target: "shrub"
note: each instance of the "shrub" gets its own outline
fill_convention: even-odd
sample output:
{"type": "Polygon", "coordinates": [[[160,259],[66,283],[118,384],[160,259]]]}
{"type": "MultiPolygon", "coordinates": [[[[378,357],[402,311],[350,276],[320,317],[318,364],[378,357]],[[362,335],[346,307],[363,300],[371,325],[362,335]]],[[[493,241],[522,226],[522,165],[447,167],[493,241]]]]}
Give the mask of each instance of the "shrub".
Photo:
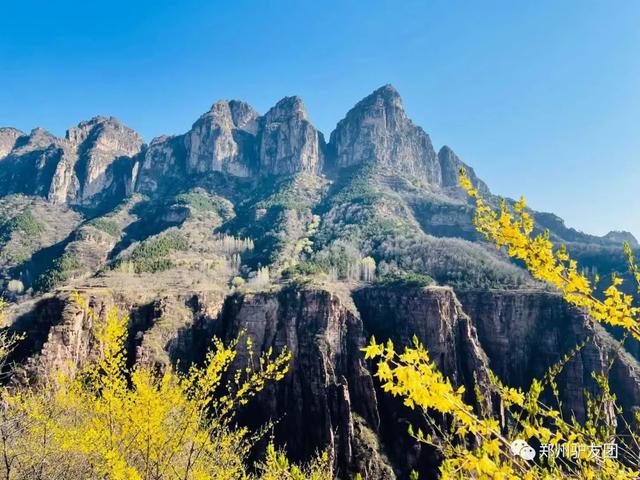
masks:
{"type": "Polygon", "coordinates": [[[408,273],[392,274],[387,274],[380,277],[376,283],[382,285],[392,287],[421,288],[436,284],[435,280],[429,276],[412,272],[406,272],[408,273]]]}
{"type": "Polygon", "coordinates": [[[67,281],[70,277],[73,271],[79,269],[82,265],[75,255],[68,252],[66,252],[54,261],[52,266],[38,277],[34,283],[34,288],[39,291],[48,291],[67,281]]]}
{"type": "MultiPolygon", "coordinates": [[[[375,376],[381,380],[383,390],[403,399],[405,406],[422,414],[424,425],[409,425],[409,434],[419,443],[430,445],[441,455],[440,478],[448,480],[459,479],[495,480],[600,479],[619,480],[637,478],[639,430],[626,423],[603,375],[592,372],[601,389],[600,395],[589,397],[586,425],[580,424],[575,416],[566,420],[561,413],[539,400],[545,386],[557,393],[556,377],[570,356],[550,369],[543,381],[534,379],[528,391],[504,386],[494,375],[490,375],[489,392],[476,391],[479,406],[475,407],[466,401],[464,386],[456,387],[439,371],[426,349],[414,337],[413,345],[397,353],[392,342],[377,344],[374,338],[364,350],[366,359],[376,359],[375,376]],[[613,457],[589,454],[589,446],[610,445],[613,441],[622,453],[613,457]],[[487,407],[484,396],[488,393],[501,400],[501,413],[496,412],[487,407]],[[616,425],[601,411],[605,409],[619,415],[620,425],[625,425],[623,433],[616,435],[616,425]],[[525,439],[531,438],[541,443],[540,452],[534,463],[536,452],[525,439]],[[567,454],[555,456],[547,453],[561,450],[567,454]],[[545,457],[542,444],[547,452],[545,457]]],[[[571,355],[579,352],[579,346],[571,355]]]]}
{"type": "Polygon", "coordinates": [[[362,205],[372,205],[381,198],[382,194],[377,191],[372,185],[373,181],[374,167],[371,165],[366,165],[358,169],[353,170],[341,189],[336,194],[331,200],[332,205],[341,205],[355,203],[362,205]]]}
{"type": "Polygon", "coordinates": [[[95,228],[109,234],[114,237],[120,237],[121,233],[120,227],[118,225],[115,221],[104,218],[97,218],[88,222],[87,225],[95,228]]]}
{"type": "Polygon", "coordinates": [[[282,270],[282,274],[283,278],[288,279],[298,276],[303,276],[314,275],[325,272],[325,269],[320,265],[316,263],[310,262],[303,262],[295,265],[289,266],[282,270]]]}
{"type": "Polygon", "coordinates": [[[240,350],[253,354],[250,340],[241,343],[237,339],[227,346],[215,338],[202,366],[193,366],[184,374],[169,366],[160,373],[147,363],[128,368],[126,345],[128,318],[119,316],[115,308],[109,309],[104,320],[88,308],[86,299],[76,295],[76,300],[94,326],[97,348],[95,359],[78,371],[70,367],[55,373],[56,381],[44,387],[32,386],[3,393],[3,419],[10,419],[11,429],[3,429],[2,453],[4,460],[0,466],[2,477],[30,480],[52,478],[131,480],[154,479],[175,480],[233,479],[272,480],[281,478],[331,480],[331,463],[328,454],[320,454],[307,465],[295,466],[269,442],[264,461],[254,464],[256,475],[251,472],[251,449],[262,435],[236,426],[235,412],[269,383],[281,380],[287,372],[291,354],[285,350],[274,356],[269,352],[259,356],[259,362],[233,372],[232,368],[240,350]],[[229,383],[223,379],[228,376],[235,380],[229,383]]]}
{"type": "Polygon", "coordinates": [[[214,212],[224,219],[229,218],[233,215],[233,205],[228,201],[219,197],[214,197],[210,196],[205,192],[199,189],[188,192],[177,195],[175,198],[176,203],[189,206],[199,211],[203,211],[214,212]]]}
{"type": "Polygon", "coordinates": [[[35,218],[31,210],[27,208],[14,217],[0,225],[0,241],[7,240],[11,234],[16,231],[22,232],[28,236],[35,236],[45,231],[45,226],[35,218]]]}
{"type": "Polygon", "coordinates": [[[36,235],[43,232],[45,229],[44,225],[37,220],[33,215],[30,209],[26,209],[15,217],[12,221],[13,230],[19,230],[28,235],[36,235]]]}
{"type": "Polygon", "coordinates": [[[122,270],[128,271],[132,270],[136,273],[153,273],[170,269],[174,267],[174,262],[166,256],[175,251],[186,251],[189,247],[189,242],[180,232],[170,232],[163,235],[146,240],[136,247],[134,249],[129,256],[117,262],[114,268],[122,270]]]}

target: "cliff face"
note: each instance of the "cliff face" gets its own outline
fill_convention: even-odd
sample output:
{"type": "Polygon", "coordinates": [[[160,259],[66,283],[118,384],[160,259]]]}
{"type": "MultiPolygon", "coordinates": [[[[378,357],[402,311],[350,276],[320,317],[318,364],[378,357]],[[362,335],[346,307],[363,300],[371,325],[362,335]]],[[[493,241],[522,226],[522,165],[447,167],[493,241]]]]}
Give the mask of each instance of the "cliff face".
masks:
{"type": "Polygon", "coordinates": [[[247,103],[236,101],[222,101],[214,104],[210,111],[203,115],[193,126],[185,138],[185,145],[188,152],[187,163],[187,171],[193,173],[199,173],[215,171],[228,173],[232,175],[245,177],[250,175],[255,168],[253,164],[251,139],[256,132],[258,114],[247,103]]]}
{"type": "MultiPolygon", "coordinates": [[[[286,347],[293,355],[289,373],[281,383],[269,386],[267,390],[249,409],[252,422],[262,423],[268,419],[281,419],[276,426],[276,434],[285,441],[294,457],[304,457],[322,445],[328,446],[334,453],[337,464],[344,470],[354,463],[354,414],[360,415],[370,427],[377,428],[379,419],[372,377],[366,369],[359,350],[363,346],[364,338],[362,322],[333,295],[325,291],[296,291],[290,290],[277,295],[263,294],[231,298],[222,316],[221,335],[228,339],[235,338],[242,329],[254,340],[257,349],[264,351],[271,347],[277,352],[286,347]]],[[[246,353],[237,358],[235,366],[239,367],[248,364],[246,353]]],[[[385,469],[384,464],[375,468],[385,469]]]]}
{"type": "Polygon", "coordinates": [[[386,85],[359,102],[338,124],[330,139],[330,145],[335,154],[334,164],[337,168],[368,164],[375,164],[393,171],[425,179],[431,184],[437,186],[442,185],[442,177],[441,168],[429,137],[420,127],[415,126],[405,114],[399,94],[392,86],[386,85]]]}
{"type": "MultiPolygon", "coordinates": [[[[293,354],[290,369],[284,380],[267,388],[240,417],[244,423],[259,425],[269,420],[277,420],[275,431],[277,440],[286,446],[292,457],[304,459],[318,449],[328,448],[332,452],[337,470],[346,476],[358,471],[367,473],[367,479],[393,479],[412,468],[434,469],[435,457],[431,450],[417,447],[406,435],[406,421],[418,421],[394,399],[380,391],[360,351],[373,333],[379,339],[392,338],[398,346],[409,345],[413,332],[429,349],[433,358],[456,385],[465,385],[471,392],[477,377],[482,389],[486,385],[487,361],[471,323],[450,289],[442,288],[393,292],[372,288],[360,290],[355,296],[357,311],[329,291],[315,289],[295,290],[227,297],[196,293],[136,304],[122,296],[96,290],[82,292],[102,318],[112,304],[131,312],[129,343],[131,361],[163,363],[167,351],[171,361],[180,360],[183,365],[202,360],[213,334],[229,341],[243,331],[252,338],[257,353],[272,348],[276,353],[286,347],[293,354]],[[167,325],[166,318],[179,319],[167,325]]],[[[55,367],[81,365],[94,351],[93,323],[73,302],[69,294],[61,294],[41,301],[17,318],[14,328],[29,332],[29,340],[17,354],[25,369],[24,376],[43,379],[55,367]]],[[[233,367],[245,367],[250,363],[246,350],[241,349],[233,367]]]]}
{"type": "Polygon", "coordinates": [[[260,172],[264,175],[289,175],[298,172],[319,173],[322,166],[322,155],[323,141],[322,136],[309,122],[302,100],[298,97],[286,97],[278,103],[262,117],[260,125],[259,146],[260,172]]]}
{"type": "MultiPolygon", "coordinates": [[[[368,336],[374,335],[379,342],[391,339],[399,350],[406,346],[410,346],[414,335],[427,349],[431,358],[456,387],[465,386],[466,400],[472,405],[477,403],[473,393],[476,386],[486,393],[489,384],[488,369],[488,359],[483,351],[471,320],[463,311],[452,289],[443,287],[392,289],[375,287],[362,289],[355,292],[354,301],[360,313],[368,336]]],[[[406,435],[407,424],[420,424],[419,416],[406,409],[399,400],[382,391],[376,383],[381,420],[380,437],[385,440],[390,456],[397,465],[410,465],[418,471],[435,476],[437,471],[437,456],[430,448],[419,445],[406,435]]],[[[490,395],[486,395],[488,408],[492,408],[490,395]]]]}
{"type": "MultiPolygon", "coordinates": [[[[130,168],[128,159],[140,152],[143,143],[141,137],[132,130],[113,118],[97,117],[89,121],[81,123],[67,132],[66,139],[70,146],[70,158],[68,162],[59,164],[48,196],[55,202],[63,202],[67,200],[72,204],[90,205],[94,203],[99,195],[110,192],[115,187],[114,183],[118,177],[118,162],[124,161],[126,171],[130,168]],[[70,183],[63,181],[60,185],[56,180],[61,177],[65,179],[71,179],[70,183]]],[[[125,192],[118,192],[121,196],[125,192]]]]}
{"type": "Polygon", "coordinates": [[[557,294],[535,291],[516,291],[490,292],[458,292],[464,309],[474,321],[481,344],[489,359],[489,366],[505,384],[528,388],[533,378],[542,378],[548,369],[577,346],[586,342],[583,348],[569,360],[557,379],[561,398],[566,414],[574,413],[578,419],[584,420],[586,404],[584,390],[596,394],[597,390],[591,372],[604,373],[611,359],[615,359],[612,369],[611,386],[614,392],[618,393],[619,403],[629,415],[640,406],[639,382],[640,374],[638,363],[617,344],[606,331],[574,307],[570,306],[557,294]]]}
{"type": "Polygon", "coordinates": [[[13,144],[6,139],[7,135],[3,135],[3,150],[8,151],[0,167],[0,191],[5,194],[16,193],[44,196],[53,203],[73,205],[94,205],[102,199],[100,195],[108,193],[122,196],[125,192],[115,184],[121,177],[120,169],[128,170],[127,160],[138,153],[142,146],[142,140],[137,134],[113,118],[96,117],[89,121],[81,123],[67,132],[66,138],[60,139],[41,129],[35,129],[28,135],[15,137],[15,133],[8,138],[13,138],[13,144]]]}

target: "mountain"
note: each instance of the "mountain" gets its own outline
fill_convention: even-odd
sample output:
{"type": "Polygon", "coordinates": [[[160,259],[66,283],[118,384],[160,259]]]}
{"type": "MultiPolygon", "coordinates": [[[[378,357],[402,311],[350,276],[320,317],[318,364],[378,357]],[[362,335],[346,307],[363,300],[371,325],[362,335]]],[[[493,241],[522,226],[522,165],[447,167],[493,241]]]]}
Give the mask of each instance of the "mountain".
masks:
{"type": "MultiPolygon", "coordinates": [[[[558,382],[565,410],[583,419],[587,392],[596,388],[590,372],[604,370],[612,359],[611,385],[628,413],[640,406],[639,347],[629,340],[624,351],[609,332],[566,303],[558,294],[536,282],[516,263],[487,243],[473,230],[473,208],[456,182],[462,166],[486,198],[497,203],[488,186],[446,145],[436,152],[428,134],[407,117],[399,93],[387,84],[355,104],[326,139],[311,123],[301,98],[285,97],[263,115],[241,100],[218,101],[182,135],[157,137],[146,145],[139,135],[113,118],[97,117],[71,128],[63,139],[38,128],[27,134],[11,128],[0,129],[0,280],[10,304],[7,315],[13,329],[28,333],[15,356],[25,378],[44,379],[55,364],[86,361],[95,342],[91,323],[72,301],[71,291],[83,293],[100,313],[113,304],[129,314],[130,361],[185,365],[201,361],[213,335],[229,340],[245,330],[261,350],[288,348],[293,352],[291,370],[283,382],[269,387],[240,418],[252,426],[276,418],[275,437],[296,458],[305,458],[318,449],[330,447],[338,473],[345,478],[359,471],[367,479],[405,478],[412,468],[434,473],[439,459],[431,448],[417,447],[405,432],[410,412],[380,389],[360,351],[371,335],[407,345],[414,334],[427,346],[433,359],[456,386],[486,391],[490,368],[509,385],[524,387],[583,341],[587,345],[566,364],[558,382]]],[[[540,230],[547,229],[554,242],[565,243],[591,275],[625,271],[621,240],[638,246],[631,234],[615,231],[601,238],[574,230],[552,213],[532,212],[540,230]]],[[[245,353],[236,359],[239,368],[251,361],[245,353]]]]}
{"type": "Polygon", "coordinates": [[[18,135],[14,129],[2,129],[1,135],[9,139],[14,138],[12,149],[6,148],[6,152],[1,158],[0,180],[4,194],[15,193],[44,196],[53,203],[75,205],[92,205],[104,199],[108,195],[116,196],[125,194],[125,190],[119,191],[123,181],[122,174],[130,169],[129,163],[132,156],[140,152],[143,140],[136,133],[113,118],[97,117],[68,130],[65,139],[59,139],[42,129],[36,128],[28,135],[18,135]]]}

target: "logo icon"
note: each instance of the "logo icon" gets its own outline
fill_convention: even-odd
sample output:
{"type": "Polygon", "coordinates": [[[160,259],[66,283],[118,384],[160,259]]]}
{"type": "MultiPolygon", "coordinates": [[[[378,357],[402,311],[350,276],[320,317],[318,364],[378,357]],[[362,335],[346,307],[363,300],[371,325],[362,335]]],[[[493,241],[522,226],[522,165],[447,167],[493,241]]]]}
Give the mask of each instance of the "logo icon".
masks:
{"type": "Polygon", "coordinates": [[[534,448],[529,445],[525,440],[518,439],[513,441],[510,446],[512,454],[519,456],[525,460],[529,461],[534,459],[536,454],[534,448]]]}

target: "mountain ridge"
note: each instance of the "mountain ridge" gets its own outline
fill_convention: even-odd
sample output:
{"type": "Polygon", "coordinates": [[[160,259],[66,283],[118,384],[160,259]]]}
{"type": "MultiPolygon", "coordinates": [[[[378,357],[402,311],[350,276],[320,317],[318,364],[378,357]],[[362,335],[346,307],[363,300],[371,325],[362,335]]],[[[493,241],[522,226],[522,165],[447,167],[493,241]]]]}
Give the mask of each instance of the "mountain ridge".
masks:
{"type": "MultiPolygon", "coordinates": [[[[448,165],[449,156],[438,157],[427,134],[406,116],[399,93],[390,85],[385,85],[358,102],[335,127],[327,144],[323,134],[310,123],[302,99],[296,96],[283,98],[261,116],[249,105],[239,100],[219,100],[194,123],[189,131],[178,135],[154,137],[148,145],[132,130],[113,117],[96,116],[69,129],[64,138],[58,138],[41,129],[34,129],[29,135],[12,128],[3,128],[0,141],[4,170],[25,154],[55,148],[73,147],[87,139],[90,128],[107,123],[135,137],[141,151],[126,155],[134,160],[132,170],[151,170],[161,162],[152,155],[144,155],[153,147],[169,147],[172,140],[183,139],[187,155],[185,175],[217,171],[244,178],[251,175],[291,175],[301,171],[324,174],[333,168],[341,168],[373,162],[401,173],[423,178],[439,187],[442,183],[441,168],[448,166],[447,186],[452,186],[455,167],[464,164],[456,157],[453,166],[448,165]],[[25,152],[13,148],[19,139],[32,147],[25,152]]],[[[73,181],[82,183],[80,178],[70,180],[64,178],[66,168],[58,167],[60,171],[53,174],[59,178],[49,182],[60,186],[46,193],[51,200],[75,202],[73,198],[63,200],[66,182],[73,181]]],[[[80,203],[86,203],[95,192],[80,197],[80,203]]],[[[136,172],[131,171],[128,177],[137,184],[136,172]]],[[[118,150],[111,152],[112,162],[121,154],[118,150]]],[[[176,150],[175,159],[182,161],[183,152],[176,150]]],[[[0,182],[3,194],[9,193],[5,182],[0,182]]],[[[33,193],[38,191],[25,189],[22,193],[33,193]]],[[[58,159],[56,166],[63,164],[64,159],[58,159]]],[[[32,166],[32,172],[39,168],[32,166]]]]}
{"type": "MultiPolygon", "coordinates": [[[[312,126],[301,97],[284,97],[263,115],[241,100],[218,100],[184,134],[156,136],[147,145],[138,134],[114,117],[97,115],[68,129],[62,139],[39,127],[27,134],[12,127],[0,127],[0,195],[17,193],[40,195],[55,203],[65,203],[78,208],[99,209],[101,201],[113,205],[136,192],[148,194],[162,188],[163,175],[169,174],[168,184],[202,174],[217,172],[236,177],[269,176],[287,176],[305,172],[335,177],[342,169],[372,163],[393,173],[422,179],[432,186],[447,191],[447,195],[458,196],[457,173],[462,166],[483,194],[490,195],[489,187],[477,177],[472,167],[463,162],[447,144],[436,152],[427,133],[406,116],[401,96],[393,85],[387,84],[377,89],[361,100],[339,121],[326,142],[324,134],[312,126]],[[102,136],[102,145],[90,145],[102,136]],[[22,175],[9,172],[23,169],[22,175]],[[117,146],[119,139],[127,145],[117,146]]],[[[605,240],[625,238],[634,246],[639,242],[629,232],[611,233],[601,237],[605,240]]]]}

